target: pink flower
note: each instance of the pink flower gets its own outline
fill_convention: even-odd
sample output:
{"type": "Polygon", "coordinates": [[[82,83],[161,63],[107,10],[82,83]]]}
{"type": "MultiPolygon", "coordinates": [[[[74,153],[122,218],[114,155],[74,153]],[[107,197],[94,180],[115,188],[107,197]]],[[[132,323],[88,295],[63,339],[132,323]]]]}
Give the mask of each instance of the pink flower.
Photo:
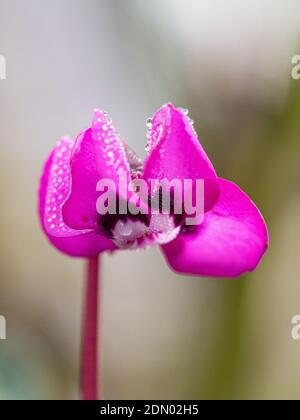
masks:
{"type": "MultiPolygon", "coordinates": [[[[159,244],[171,268],[180,273],[224,277],[237,277],[257,267],[268,246],[268,232],[262,216],[254,204],[240,188],[230,181],[218,177],[213,166],[201,145],[193,128],[192,123],[184,110],[175,108],[171,103],[162,107],[153,117],[148,135],[148,156],[144,164],[121,139],[108,116],[100,111],[95,111],[92,127],[79,135],[75,143],[67,138],[62,138],[52,152],[45,165],[41,181],[39,197],[39,213],[44,232],[55,247],[70,256],[92,258],[105,251],[113,252],[122,248],[138,248],[155,244],[159,244]],[[142,179],[148,182],[152,179],[191,179],[194,183],[198,179],[204,179],[204,195],[205,211],[203,223],[197,226],[191,227],[185,225],[185,217],[178,218],[174,215],[126,216],[120,214],[100,216],[95,205],[99,197],[97,186],[99,180],[107,178],[118,183],[118,177],[122,171],[130,179],[142,179]]],[[[119,196],[124,193],[118,190],[119,196]]],[[[128,191],[131,196],[135,193],[128,191]]]]}

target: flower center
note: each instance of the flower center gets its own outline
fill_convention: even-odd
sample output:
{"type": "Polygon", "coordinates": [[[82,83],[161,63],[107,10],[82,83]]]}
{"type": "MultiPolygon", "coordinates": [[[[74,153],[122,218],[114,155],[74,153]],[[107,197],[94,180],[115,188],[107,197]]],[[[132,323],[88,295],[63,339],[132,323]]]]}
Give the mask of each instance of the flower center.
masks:
{"type": "Polygon", "coordinates": [[[148,216],[141,215],[137,216],[131,216],[107,215],[101,218],[100,224],[100,228],[119,248],[126,249],[148,248],[157,244],[165,244],[170,242],[175,239],[180,232],[181,226],[176,223],[176,219],[171,215],[159,213],[161,214],[152,214],[148,216]]]}

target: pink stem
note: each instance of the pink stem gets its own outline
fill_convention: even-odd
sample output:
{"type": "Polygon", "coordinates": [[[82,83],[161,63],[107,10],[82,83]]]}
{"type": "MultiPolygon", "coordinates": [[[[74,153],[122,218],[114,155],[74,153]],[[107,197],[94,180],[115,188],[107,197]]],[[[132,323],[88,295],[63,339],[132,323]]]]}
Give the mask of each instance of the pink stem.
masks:
{"type": "Polygon", "coordinates": [[[85,308],[83,327],[82,360],[81,384],[82,400],[96,400],[99,398],[98,389],[98,318],[99,282],[98,278],[99,272],[99,257],[88,259],[87,266],[87,276],[85,308]]]}

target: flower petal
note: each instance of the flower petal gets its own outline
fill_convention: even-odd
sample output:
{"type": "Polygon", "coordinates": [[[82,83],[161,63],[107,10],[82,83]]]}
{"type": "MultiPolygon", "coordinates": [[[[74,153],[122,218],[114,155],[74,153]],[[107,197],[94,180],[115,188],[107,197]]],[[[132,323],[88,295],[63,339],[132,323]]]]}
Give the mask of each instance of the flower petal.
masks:
{"type": "Polygon", "coordinates": [[[46,162],[40,184],[39,197],[39,213],[42,226],[51,243],[59,250],[71,256],[82,257],[92,257],[97,255],[104,250],[114,250],[115,246],[111,241],[89,230],[76,231],[68,227],[65,223],[62,216],[62,206],[70,191],[71,180],[70,165],[70,159],[74,143],[69,138],[62,138],[57,145],[46,162]]]}
{"type": "Polygon", "coordinates": [[[99,216],[96,209],[96,205],[99,194],[96,190],[98,182],[102,179],[109,179],[115,182],[118,187],[119,175],[122,172],[127,177],[129,177],[130,169],[124,145],[115,129],[113,128],[111,120],[105,114],[100,111],[96,110],[94,116],[92,127],[81,134],[78,138],[75,145],[71,163],[72,185],[70,194],[63,208],[63,213],[64,219],[68,225],[75,229],[96,229],[99,216]]]}
{"type": "Polygon", "coordinates": [[[147,180],[154,179],[167,179],[170,181],[177,179],[183,180],[188,179],[195,181],[198,179],[203,179],[205,188],[204,203],[205,212],[209,210],[217,203],[219,196],[219,189],[217,176],[213,166],[200,143],[191,121],[182,109],[176,109],[171,103],[164,106],[154,115],[148,137],[148,146],[149,155],[145,164],[143,178],[147,180]]]}
{"type": "Polygon", "coordinates": [[[222,277],[238,277],[244,273],[255,269],[266,251],[268,246],[268,233],[264,219],[254,204],[240,188],[230,181],[219,179],[221,191],[220,198],[215,208],[206,214],[202,225],[198,226],[193,233],[181,233],[176,240],[162,247],[165,255],[171,267],[177,272],[195,275],[202,275],[222,277]]]}

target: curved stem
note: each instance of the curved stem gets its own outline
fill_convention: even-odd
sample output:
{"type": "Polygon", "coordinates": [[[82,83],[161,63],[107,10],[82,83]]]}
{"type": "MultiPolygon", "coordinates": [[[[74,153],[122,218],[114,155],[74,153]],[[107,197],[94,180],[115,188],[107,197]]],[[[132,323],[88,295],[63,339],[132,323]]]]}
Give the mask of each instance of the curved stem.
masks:
{"type": "Polygon", "coordinates": [[[88,259],[87,266],[87,278],[85,304],[83,326],[82,359],[81,384],[82,400],[96,400],[99,398],[98,389],[98,312],[99,290],[99,257],[88,259]]]}

